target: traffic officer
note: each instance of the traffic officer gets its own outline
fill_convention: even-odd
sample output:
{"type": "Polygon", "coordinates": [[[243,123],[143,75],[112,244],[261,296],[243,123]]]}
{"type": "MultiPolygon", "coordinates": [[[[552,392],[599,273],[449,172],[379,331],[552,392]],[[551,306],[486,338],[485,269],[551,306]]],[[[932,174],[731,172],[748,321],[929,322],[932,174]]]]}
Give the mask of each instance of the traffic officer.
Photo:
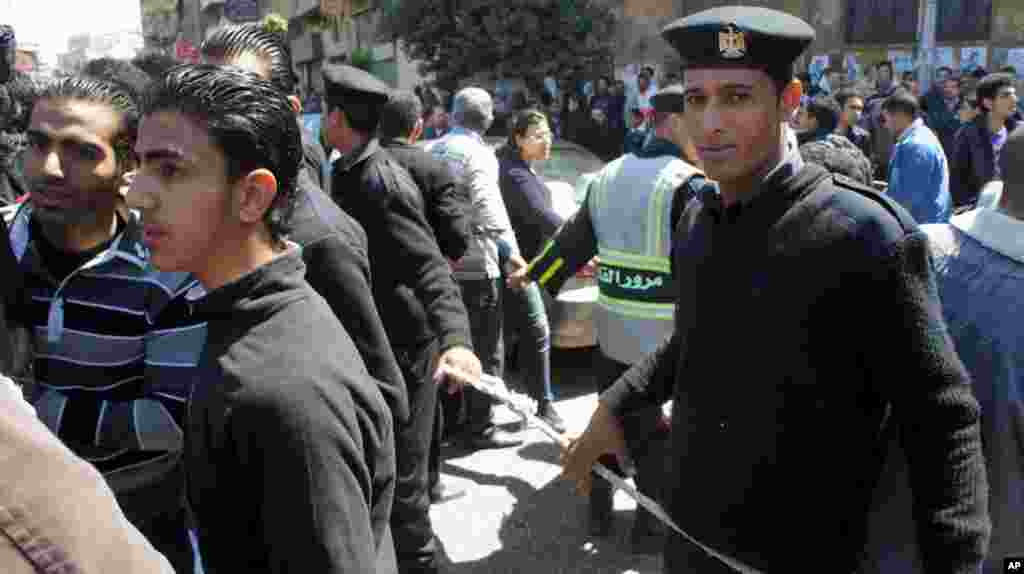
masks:
{"type": "Polygon", "coordinates": [[[437,573],[439,544],[433,532],[429,516],[428,459],[438,403],[435,382],[446,379],[457,386],[480,379],[482,365],[473,352],[468,317],[457,286],[425,216],[423,196],[410,176],[379,144],[375,135],[381,107],[388,101],[391,88],[367,72],[347,65],[330,65],[323,68],[326,102],[323,124],[328,143],[343,155],[335,162],[332,178],[333,198],[362,225],[367,234],[374,297],[407,386],[410,415],[408,422],[396,422],[397,483],[391,521],[400,573],[437,573]]]}
{"type": "MultiPolygon", "coordinates": [[[[598,275],[599,295],[594,320],[603,363],[598,370],[597,391],[602,392],[630,367],[655,350],[659,342],[671,334],[675,292],[669,257],[673,217],[672,205],[681,206],[708,182],[692,162],[692,148],[683,123],[683,90],[679,84],[664,88],[651,98],[654,109],[654,132],[639,152],[626,154],[606,165],[592,181],[582,208],[560,228],[526,270],[526,277],[557,295],[563,284],[594,256],[599,255],[598,275]]],[[[631,417],[635,438],[630,452],[637,464],[637,481],[640,491],[655,498],[667,429],[657,406],[631,417]]],[[[609,531],[612,512],[612,490],[609,482],[598,478],[590,495],[590,533],[601,536],[609,531]]],[[[647,511],[639,508],[632,532],[635,550],[651,549],[658,524],[647,511]]],[[[523,273],[513,276],[512,283],[522,283],[523,273]]]]}
{"type": "Polygon", "coordinates": [[[892,424],[908,454],[922,562],[926,572],[977,572],[986,548],[990,529],[977,401],[947,333],[929,264],[927,239],[904,209],[871,189],[802,161],[797,151],[788,150],[780,128],[797,104],[788,86],[794,61],[814,39],[814,29],[796,17],[770,9],[732,6],[702,11],[668,25],[662,34],[684,60],[685,122],[707,176],[718,183],[717,191],[702,190],[701,199],[689,202],[673,234],[672,260],[676,302],[673,336],[605,391],[585,433],[566,450],[563,473],[583,492],[590,490],[592,465],[602,454],[625,452],[622,416],[673,400],[666,506],[676,523],[701,545],[672,532],[665,546],[665,571],[703,574],[752,570],[775,573],[802,569],[855,572],[865,541],[867,508],[884,460],[884,430],[892,424]]]}

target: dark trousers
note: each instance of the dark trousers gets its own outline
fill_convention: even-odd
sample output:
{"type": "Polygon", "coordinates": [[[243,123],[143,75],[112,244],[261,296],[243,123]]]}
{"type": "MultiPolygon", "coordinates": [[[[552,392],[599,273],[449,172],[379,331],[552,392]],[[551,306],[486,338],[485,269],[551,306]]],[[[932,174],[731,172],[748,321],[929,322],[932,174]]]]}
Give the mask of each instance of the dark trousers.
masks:
{"type": "Polygon", "coordinates": [[[407,386],[410,414],[408,421],[402,424],[396,423],[395,443],[396,457],[396,488],[390,522],[399,569],[402,574],[436,572],[439,546],[433,530],[429,514],[429,462],[438,412],[437,389],[432,380],[431,366],[438,349],[436,340],[418,347],[395,347],[395,354],[407,386]]]}
{"type": "Polygon", "coordinates": [[[532,399],[539,401],[554,401],[551,383],[550,355],[551,350],[549,321],[540,288],[535,282],[524,289],[504,288],[502,302],[508,333],[517,333],[519,337],[516,349],[522,369],[524,386],[532,399]]]}
{"type": "MultiPolygon", "coordinates": [[[[459,280],[463,300],[468,312],[474,349],[482,364],[483,373],[502,378],[504,357],[502,323],[502,279],[485,279],[483,280],[459,280]]],[[[490,397],[467,386],[462,392],[465,430],[470,433],[479,433],[491,425],[492,409],[493,402],[490,397]]]]}

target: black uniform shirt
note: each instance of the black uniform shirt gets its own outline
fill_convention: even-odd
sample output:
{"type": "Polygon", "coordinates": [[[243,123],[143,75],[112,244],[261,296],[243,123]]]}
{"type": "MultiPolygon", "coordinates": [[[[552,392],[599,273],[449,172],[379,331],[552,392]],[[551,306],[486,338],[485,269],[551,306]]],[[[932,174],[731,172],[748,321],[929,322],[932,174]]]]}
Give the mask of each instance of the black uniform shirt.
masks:
{"type": "MultiPolygon", "coordinates": [[[[682,527],[704,543],[766,572],[824,569],[836,572],[853,572],[864,544],[867,507],[885,455],[881,434],[890,413],[909,455],[919,537],[927,572],[967,573],[978,567],[987,543],[986,485],[978,422],[979,408],[945,328],[928,259],[926,238],[906,212],[888,199],[810,164],[799,170],[790,157],[763,182],[758,196],[724,210],[714,197],[690,203],[674,235],[673,269],[678,291],[675,334],[601,396],[619,414],[673,399],[672,474],[667,491],[669,510],[682,527]]],[[[678,537],[667,544],[666,571],[707,573],[728,571],[678,537]]]]}
{"type": "Polygon", "coordinates": [[[419,346],[434,338],[438,339],[441,352],[457,345],[472,349],[468,318],[459,290],[448,263],[441,253],[432,230],[426,218],[423,197],[410,175],[373,139],[361,150],[335,162],[332,183],[333,197],[343,209],[357,220],[367,233],[374,294],[388,337],[394,346],[419,346]]]}

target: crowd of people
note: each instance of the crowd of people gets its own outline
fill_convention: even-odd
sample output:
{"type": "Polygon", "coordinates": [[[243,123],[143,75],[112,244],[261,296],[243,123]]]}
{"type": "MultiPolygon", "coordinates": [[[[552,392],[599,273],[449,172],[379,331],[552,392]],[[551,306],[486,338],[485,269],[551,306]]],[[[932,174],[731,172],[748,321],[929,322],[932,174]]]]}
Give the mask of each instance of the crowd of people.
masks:
{"type": "Polygon", "coordinates": [[[201,44],[199,65],[158,56],[90,61],[81,71],[35,85],[11,74],[14,30],[0,26],[0,189],[8,205],[0,229],[0,458],[0,569],[6,572],[72,571],[126,573],[205,571],[439,573],[442,551],[430,518],[430,504],[462,494],[440,480],[441,444],[451,440],[471,449],[515,447],[523,437],[496,427],[481,375],[505,376],[505,333],[518,332],[525,386],[542,421],[564,433],[552,386],[550,330],[542,290],[554,294],[582,267],[597,264],[598,406],[585,432],[566,443],[562,473],[589,497],[591,534],[609,534],[613,487],[590,472],[599,460],[660,503],[692,538],[664,528],[654,514],[638,511],[631,538],[637,552],[664,552],[666,572],[785,571],[800,563],[858,572],[996,572],[1003,558],[1024,553],[1021,307],[1024,222],[1024,130],[1013,70],[961,79],[941,68],[933,89],[921,97],[911,79],[896,84],[890,62],[875,66],[871,81],[847,86],[835,69],[814,89],[794,77],[793,64],[815,37],[801,19],[768,9],[735,7],[703,11],[668,25],[662,35],[683,59],[685,72],[653,82],[653,69],[641,69],[634,87],[600,77],[589,89],[576,70],[543,81],[537,100],[521,95],[498,123],[495,97],[477,85],[461,88],[442,106],[428,91],[396,91],[366,71],[345,65],[323,66],[323,96],[302,102],[284,38],[254,23],[219,27],[201,44]],[[533,163],[548,158],[555,137],[577,140],[607,160],[568,221],[551,209],[533,163]],[[297,116],[315,104],[322,115],[320,139],[305,130],[297,116]],[[497,132],[507,140],[496,152],[483,138],[497,132]]]}

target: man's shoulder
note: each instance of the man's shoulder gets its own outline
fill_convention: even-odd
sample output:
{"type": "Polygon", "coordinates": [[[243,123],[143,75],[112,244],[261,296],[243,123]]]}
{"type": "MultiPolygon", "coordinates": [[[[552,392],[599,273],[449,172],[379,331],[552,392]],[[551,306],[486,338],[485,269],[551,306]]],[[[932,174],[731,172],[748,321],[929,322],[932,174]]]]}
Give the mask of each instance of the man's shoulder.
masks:
{"type": "Polygon", "coordinates": [[[868,186],[840,174],[832,174],[817,183],[813,193],[807,195],[805,201],[816,203],[815,219],[845,219],[848,235],[873,242],[891,243],[917,231],[918,226],[909,213],[894,200],[868,186]]]}
{"type": "Polygon", "coordinates": [[[322,190],[311,181],[305,180],[300,176],[300,193],[292,219],[292,232],[290,238],[304,248],[308,247],[331,236],[338,236],[341,241],[348,244],[366,245],[366,232],[355,219],[343,210],[322,190]]]}

